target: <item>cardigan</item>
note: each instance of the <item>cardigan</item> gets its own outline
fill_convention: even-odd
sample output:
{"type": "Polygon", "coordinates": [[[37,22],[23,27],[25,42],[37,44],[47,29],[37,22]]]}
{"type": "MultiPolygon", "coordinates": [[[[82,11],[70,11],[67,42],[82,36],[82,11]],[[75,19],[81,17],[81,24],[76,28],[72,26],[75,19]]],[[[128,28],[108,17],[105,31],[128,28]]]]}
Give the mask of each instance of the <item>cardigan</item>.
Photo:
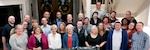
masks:
{"type": "MultiPolygon", "coordinates": [[[[127,50],[128,48],[127,49],[128,41],[128,36],[126,31],[124,30],[122,30],[122,40],[120,50],[127,50]]],[[[112,42],[113,38],[112,40],[113,33],[113,30],[110,30],[108,36],[107,37],[106,50],[112,50],[112,42]]]]}
{"type": "MultiPolygon", "coordinates": [[[[76,33],[73,33],[72,36],[72,47],[77,47],[79,44],[78,37],[76,33]]],[[[63,42],[62,45],[63,43],[63,48],[68,48],[68,33],[66,33],[67,34],[64,34],[63,38],[63,42]]]]}
{"type": "MultiPolygon", "coordinates": [[[[34,34],[33,34],[29,37],[28,42],[28,48],[32,50],[33,50],[34,47],[35,49],[36,45],[36,40],[34,34]]],[[[42,49],[48,49],[48,40],[46,35],[42,33],[41,32],[42,38],[42,49]]]]}

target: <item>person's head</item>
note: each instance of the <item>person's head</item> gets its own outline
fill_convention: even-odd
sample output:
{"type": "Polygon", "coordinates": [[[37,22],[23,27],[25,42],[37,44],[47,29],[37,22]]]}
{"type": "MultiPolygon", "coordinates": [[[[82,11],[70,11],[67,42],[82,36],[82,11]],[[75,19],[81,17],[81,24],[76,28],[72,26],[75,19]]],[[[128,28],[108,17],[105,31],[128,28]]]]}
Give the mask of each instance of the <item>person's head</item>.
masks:
{"type": "Polygon", "coordinates": [[[86,17],[84,19],[84,24],[87,25],[89,24],[89,19],[90,18],[86,17]]]}
{"type": "Polygon", "coordinates": [[[136,25],[136,29],[139,33],[140,32],[143,30],[144,24],[143,22],[138,22],[136,25]]]}
{"type": "Polygon", "coordinates": [[[115,31],[116,29],[117,31],[121,29],[121,23],[119,22],[115,22],[114,27],[115,27],[115,31]]]}
{"type": "Polygon", "coordinates": [[[34,27],[38,26],[38,20],[36,19],[32,19],[32,26],[34,27]]]}
{"type": "Polygon", "coordinates": [[[94,19],[98,18],[98,12],[94,12],[92,15],[92,16],[94,19]]]}
{"type": "Polygon", "coordinates": [[[131,22],[128,26],[129,31],[130,30],[133,30],[135,27],[135,23],[131,22]]]}
{"type": "Polygon", "coordinates": [[[66,25],[63,21],[60,25],[59,32],[61,31],[65,31],[66,29],[66,25]]]}
{"type": "Polygon", "coordinates": [[[99,23],[98,26],[98,30],[100,31],[101,30],[105,30],[104,25],[103,23],[99,23]]]}
{"type": "Polygon", "coordinates": [[[77,28],[81,29],[83,25],[82,21],[77,21],[77,28]]]}
{"type": "Polygon", "coordinates": [[[30,16],[29,15],[25,15],[24,17],[24,21],[29,23],[30,21],[30,16]]]}
{"type": "Polygon", "coordinates": [[[67,21],[72,21],[73,19],[71,14],[67,14],[67,21]]]}
{"type": "Polygon", "coordinates": [[[47,11],[46,10],[43,14],[43,18],[44,16],[47,20],[48,18],[49,20],[50,16],[51,13],[47,11]]]}
{"type": "Polygon", "coordinates": [[[58,28],[57,29],[57,25],[53,24],[51,27],[52,33],[55,34],[56,33],[58,28]]]}
{"type": "Polygon", "coordinates": [[[22,21],[23,29],[27,29],[28,23],[24,21],[23,23],[22,21]]]}
{"type": "Polygon", "coordinates": [[[62,16],[62,15],[60,11],[59,10],[56,14],[56,16],[59,20],[62,16]]]}
{"type": "Polygon", "coordinates": [[[40,26],[37,26],[33,28],[34,35],[35,34],[41,34],[42,32],[42,30],[40,26]]]}
{"type": "Polygon", "coordinates": [[[78,20],[83,20],[84,18],[84,14],[83,13],[79,13],[78,16],[78,20]]]}
{"type": "Polygon", "coordinates": [[[8,23],[10,24],[14,24],[15,22],[15,17],[13,16],[9,16],[8,19],[8,23]]]}
{"type": "Polygon", "coordinates": [[[43,25],[47,25],[48,22],[46,18],[42,18],[41,22],[43,25]]]}
{"type": "Polygon", "coordinates": [[[96,2],[96,9],[100,9],[101,7],[101,2],[96,2]]]}
{"type": "Polygon", "coordinates": [[[131,16],[131,11],[126,11],[126,18],[130,18],[131,16]]]}
{"type": "Polygon", "coordinates": [[[125,18],[123,18],[121,22],[122,22],[122,25],[127,25],[128,24],[128,20],[125,18]]]}
{"type": "Polygon", "coordinates": [[[102,21],[104,24],[109,23],[110,23],[110,18],[108,17],[103,17],[102,21]]]}
{"type": "Polygon", "coordinates": [[[116,13],[117,15],[116,11],[112,11],[110,14],[111,19],[112,18],[116,18],[116,13]]]}
{"type": "Polygon", "coordinates": [[[72,34],[74,29],[74,26],[72,24],[68,24],[66,27],[66,31],[68,34],[72,34]]]}
{"type": "Polygon", "coordinates": [[[94,34],[98,34],[98,29],[96,25],[93,25],[91,28],[91,33],[94,34]]]}
{"type": "Polygon", "coordinates": [[[23,26],[19,24],[15,27],[15,32],[17,35],[21,35],[23,32],[23,26]]]}

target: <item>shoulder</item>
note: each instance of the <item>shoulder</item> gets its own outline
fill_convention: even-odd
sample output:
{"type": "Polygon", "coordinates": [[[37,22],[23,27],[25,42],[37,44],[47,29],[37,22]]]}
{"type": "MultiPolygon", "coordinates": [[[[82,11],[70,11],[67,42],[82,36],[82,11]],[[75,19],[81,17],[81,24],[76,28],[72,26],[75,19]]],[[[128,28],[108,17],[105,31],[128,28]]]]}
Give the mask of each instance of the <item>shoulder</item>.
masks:
{"type": "Polygon", "coordinates": [[[145,32],[143,32],[143,33],[145,37],[149,37],[149,35],[145,32]]]}
{"type": "Polygon", "coordinates": [[[14,34],[9,37],[11,38],[15,38],[16,36],[16,34],[14,34]]]}

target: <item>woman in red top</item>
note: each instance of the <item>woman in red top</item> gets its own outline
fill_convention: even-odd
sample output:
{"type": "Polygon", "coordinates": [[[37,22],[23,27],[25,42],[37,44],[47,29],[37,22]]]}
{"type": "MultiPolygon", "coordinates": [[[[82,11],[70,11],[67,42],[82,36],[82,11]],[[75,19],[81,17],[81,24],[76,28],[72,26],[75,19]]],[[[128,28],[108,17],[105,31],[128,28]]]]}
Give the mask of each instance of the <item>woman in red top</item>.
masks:
{"type": "Polygon", "coordinates": [[[128,26],[128,27],[127,31],[129,40],[128,47],[130,50],[131,48],[132,40],[132,36],[135,31],[136,31],[135,28],[135,23],[131,22],[128,26]]]}

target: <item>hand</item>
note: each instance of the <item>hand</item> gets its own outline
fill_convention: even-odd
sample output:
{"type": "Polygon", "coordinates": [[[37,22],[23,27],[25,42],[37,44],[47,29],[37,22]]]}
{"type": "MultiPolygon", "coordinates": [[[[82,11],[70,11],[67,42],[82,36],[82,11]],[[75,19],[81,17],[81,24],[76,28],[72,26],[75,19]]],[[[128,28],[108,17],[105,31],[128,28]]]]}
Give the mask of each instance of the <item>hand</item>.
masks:
{"type": "Polygon", "coordinates": [[[96,47],[100,48],[99,44],[98,46],[97,44],[96,47]]]}
{"type": "Polygon", "coordinates": [[[37,50],[42,50],[41,47],[38,47],[37,50]]]}
{"type": "Polygon", "coordinates": [[[5,46],[4,45],[3,50],[7,50],[9,49],[5,46]]]}

